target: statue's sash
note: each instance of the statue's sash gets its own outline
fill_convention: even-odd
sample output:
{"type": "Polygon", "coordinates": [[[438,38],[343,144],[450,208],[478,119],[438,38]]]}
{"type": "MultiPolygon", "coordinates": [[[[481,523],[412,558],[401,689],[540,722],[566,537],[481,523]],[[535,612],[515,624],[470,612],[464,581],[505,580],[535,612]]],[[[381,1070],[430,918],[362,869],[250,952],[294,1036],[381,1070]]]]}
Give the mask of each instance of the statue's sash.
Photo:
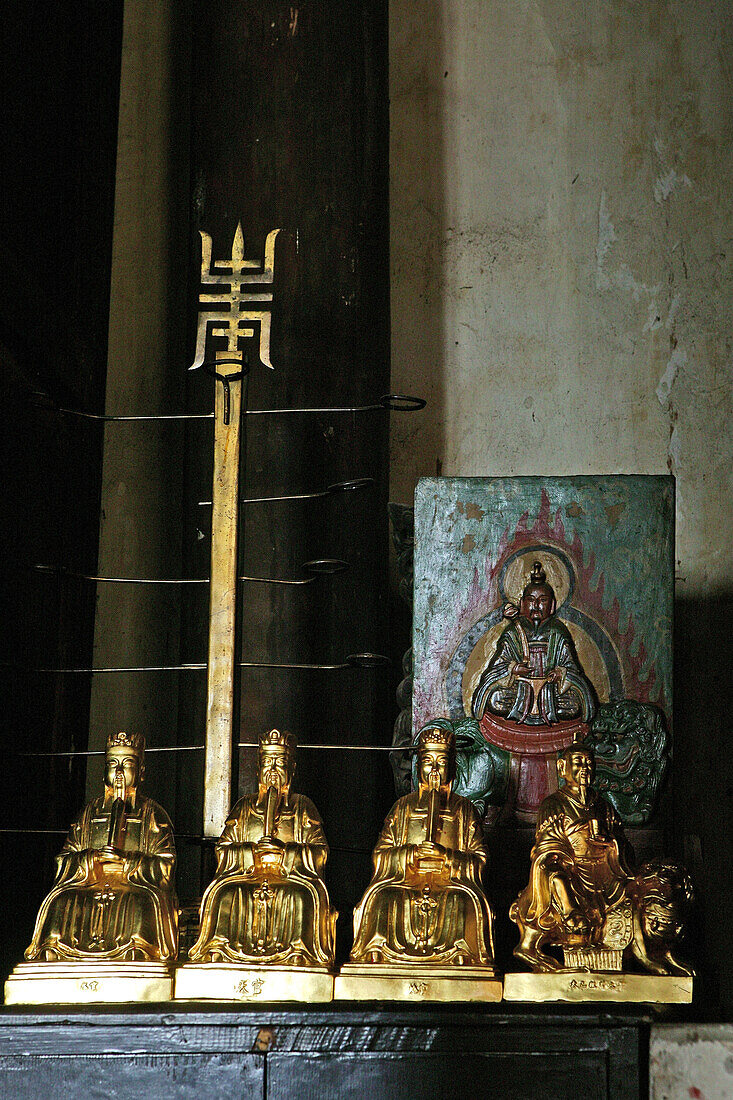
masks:
{"type": "Polygon", "coordinates": [[[481,732],[488,742],[511,753],[524,756],[544,756],[561,751],[574,742],[580,742],[584,740],[589,730],[588,724],[576,719],[558,722],[545,726],[531,726],[485,712],[480,721],[481,732]]]}

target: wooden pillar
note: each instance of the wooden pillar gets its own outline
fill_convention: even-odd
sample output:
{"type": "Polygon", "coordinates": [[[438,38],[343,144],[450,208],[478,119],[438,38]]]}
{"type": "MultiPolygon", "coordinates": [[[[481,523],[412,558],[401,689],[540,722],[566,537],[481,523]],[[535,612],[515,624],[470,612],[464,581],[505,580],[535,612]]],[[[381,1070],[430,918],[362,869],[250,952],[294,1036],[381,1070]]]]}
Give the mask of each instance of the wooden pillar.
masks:
{"type": "MultiPolygon", "coordinates": [[[[267,234],[277,227],[270,350],[273,371],[259,365],[257,336],[251,341],[248,410],[373,406],[389,389],[387,4],[365,0],[295,4],[272,0],[195,0],[192,9],[192,132],[191,326],[193,330],[200,260],[199,230],[212,235],[214,256],[225,255],[241,220],[246,258],[261,258],[267,234]]],[[[246,498],[308,493],[350,478],[373,478],[368,488],[312,500],[241,505],[239,573],[278,579],[305,579],[302,564],[317,557],[348,560],[348,571],[298,586],[244,582],[238,595],[238,658],[246,662],[335,664],[354,651],[386,651],[386,611],[388,414],[381,407],[367,412],[246,415],[241,494],[246,498]]],[[[389,670],[268,669],[243,669],[239,678],[237,740],[253,743],[268,726],[285,726],[303,743],[389,744],[391,723],[389,670]]],[[[335,879],[357,848],[368,852],[393,793],[386,753],[301,750],[296,784],[315,799],[327,823],[335,879]]],[[[196,424],[188,432],[186,546],[188,576],[208,574],[210,514],[196,502],[210,499],[212,439],[196,424]]],[[[204,726],[205,687],[188,677],[181,740],[200,744],[204,726]]],[[[184,623],[183,659],[199,660],[206,648],[205,619],[198,607],[184,623]]],[[[200,827],[200,808],[191,797],[191,767],[180,764],[179,829],[200,827]]],[[[190,383],[190,408],[205,411],[213,406],[214,382],[199,371],[190,383]]],[[[252,788],[254,752],[245,749],[240,756],[241,789],[252,788]]]]}

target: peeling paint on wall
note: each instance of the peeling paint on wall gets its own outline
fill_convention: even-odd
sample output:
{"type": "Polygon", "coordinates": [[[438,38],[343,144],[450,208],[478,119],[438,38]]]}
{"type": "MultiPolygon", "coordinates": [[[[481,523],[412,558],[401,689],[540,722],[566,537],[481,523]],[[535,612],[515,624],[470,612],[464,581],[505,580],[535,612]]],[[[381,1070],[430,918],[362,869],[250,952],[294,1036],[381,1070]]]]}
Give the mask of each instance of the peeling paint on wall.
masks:
{"type": "Polygon", "coordinates": [[[654,198],[657,203],[661,203],[667,199],[682,185],[692,186],[691,182],[687,175],[678,176],[674,169],[671,169],[664,174],[657,177],[654,186],[654,198]]]}
{"type": "Polygon", "coordinates": [[[679,175],[674,167],[669,166],[667,152],[659,138],[654,139],[654,150],[658,158],[661,169],[654,182],[654,199],[659,204],[667,200],[681,186],[692,187],[692,182],[686,174],[679,175]]]}
{"type": "Polygon", "coordinates": [[[598,217],[598,238],[596,248],[596,286],[602,290],[610,288],[611,283],[604,269],[605,260],[608,253],[617,237],[609,214],[606,191],[602,191],[599,204],[598,217]]]}
{"type": "Polygon", "coordinates": [[[667,362],[664,373],[660,379],[659,383],[656,390],[657,397],[661,405],[666,408],[669,402],[672,390],[679,371],[687,362],[687,357],[684,350],[681,346],[677,345],[673,350],[667,362]]]}

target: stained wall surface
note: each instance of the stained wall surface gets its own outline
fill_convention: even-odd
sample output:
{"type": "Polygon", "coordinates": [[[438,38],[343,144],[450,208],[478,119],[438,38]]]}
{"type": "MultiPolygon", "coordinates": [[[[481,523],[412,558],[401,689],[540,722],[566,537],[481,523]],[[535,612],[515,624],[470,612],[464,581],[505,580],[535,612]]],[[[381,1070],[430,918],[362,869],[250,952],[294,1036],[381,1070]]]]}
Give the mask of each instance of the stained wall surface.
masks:
{"type": "Polygon", "coordinates": [[[733,5],[729,2],[551,0],[391,0],[391,213],[393,390],[425,395],[430,407],[419,416],[392,419],[392,500],[409,502],[418,475],[516,475],[673,472],[677,480],[675,844],[693,868],[700,892],[709,991],[731,1003],[730,922],[718,915],[730,911],[731,772],[725,697],[730,688],[730,614],[733,603],[731,416],[733,410],[731,236],[733,5]]]}
{"type": "Polygon", "coordinates": [[[673,472],[678,480],[680,585],[686,593],[717,591],[733,582],[733,558],[724,552],[730,517],[731,319],[731,61],[730,2],[518,2],[514,0],[393,0],[391,49],[393,381],[396,387],[424,392],[431,406],[421,418],[393,418],[393,499],[407,498],[421,474],[476,475],[606,472],[673,472]]]}
{"type": "Polygon", "coordinates": [[[726,1100],[733,1089],[733,1025],[660,1025],[653,1030],[650,1048],[650,1100],[726,1100]]]}

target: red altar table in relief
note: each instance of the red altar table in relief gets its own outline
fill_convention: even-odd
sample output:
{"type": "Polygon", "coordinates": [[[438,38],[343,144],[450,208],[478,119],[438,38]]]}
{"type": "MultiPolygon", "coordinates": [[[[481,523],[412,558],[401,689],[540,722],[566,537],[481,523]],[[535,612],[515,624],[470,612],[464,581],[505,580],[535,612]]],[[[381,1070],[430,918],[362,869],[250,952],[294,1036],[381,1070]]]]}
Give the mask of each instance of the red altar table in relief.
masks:
{"type": "Polygon", "coordinates": [[[486,741],[511,754],[508,798],[507,805],[519,820],[534,822],[542,800],[557,789],[556,754],[575,742],[584,741],[589,729],[588,724],[578,720],[557,722],[550,725],[532,725],[516,722],[485,712],[480,721],[480,727],[486,741]]]}

